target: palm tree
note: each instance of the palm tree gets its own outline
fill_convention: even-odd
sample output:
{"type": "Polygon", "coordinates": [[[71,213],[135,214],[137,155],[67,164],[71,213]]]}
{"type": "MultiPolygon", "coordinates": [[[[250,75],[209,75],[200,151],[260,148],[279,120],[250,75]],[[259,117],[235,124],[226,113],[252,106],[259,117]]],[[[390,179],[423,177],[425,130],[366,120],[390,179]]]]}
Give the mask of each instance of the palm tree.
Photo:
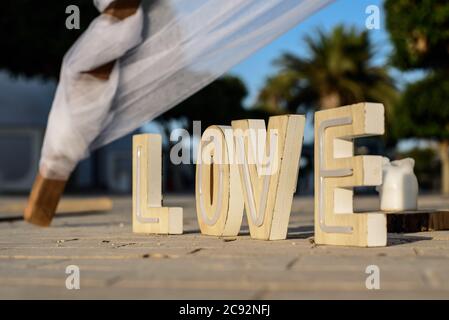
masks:
{"type": "Polygon", "coordinates": [[[359,32],[353,28],[348,29],[338,25],[330,34],[326,34],[322,31],[318,31],[316,38],[306,37],[305,42],[309,52],[309,57],[299,57],[290,53],[284,54],[274,63],[281,68],[278,74],[268,79],[266,85],[260,92],[258,104],[270,110],[275,109],[282,111],[296,112],[299,107],[325,109],[334,108],[340,106],[364,101],[381,102],[388,106],[392,104],[396,96],[396,90],[390,77],[385,68],[372,65],[374,50],[366,31],[359,32]]]}

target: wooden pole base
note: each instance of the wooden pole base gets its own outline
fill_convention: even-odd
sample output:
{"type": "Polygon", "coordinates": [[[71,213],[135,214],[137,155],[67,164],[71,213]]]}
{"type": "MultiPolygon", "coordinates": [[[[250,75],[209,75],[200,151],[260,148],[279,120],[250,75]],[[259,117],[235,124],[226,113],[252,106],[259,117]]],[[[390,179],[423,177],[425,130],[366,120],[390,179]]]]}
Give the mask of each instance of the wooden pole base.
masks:
{"type": "Polygon", "coordinates": [[[36,225],[45,227],[50,225],[56,211],[57,206],[62,195],[67,181],[47,179],[38,174],[29,197],[29,201],[24,213],[24,219],[29,222],[36,225]]]}

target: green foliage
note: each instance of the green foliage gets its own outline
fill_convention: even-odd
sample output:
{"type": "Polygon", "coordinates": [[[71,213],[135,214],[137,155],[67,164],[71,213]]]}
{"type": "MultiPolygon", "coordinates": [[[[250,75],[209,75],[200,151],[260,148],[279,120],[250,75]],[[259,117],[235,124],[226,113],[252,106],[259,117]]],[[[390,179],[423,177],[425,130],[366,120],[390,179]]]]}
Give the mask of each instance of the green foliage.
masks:
{"type": "Polygon", "coordinates": [[[265,85],[259,93],[258,102],[262,109],[270,111],[274,113],[282,112],[284,110],[293,109],[292,103],[296,97],[294,96],[298,94],[297,89],[297,76],[294,72],[286,71],[274,76],[268,78],[265,85]]]}
{"type": "Polygon", "coordinates": [[[449,2],[442,0],[386,0],[385,5],[387,16],[387,26],[395,49],[392,58],[393,64],[403,70],[421,68],[433,70],[426,78],[415,83],[408,85],[395,111],[395,132],[397,137],[407,137],[411,135],[432,139],[440,140],[449,138],[449,72],[449,2]]]}
{"type": "Polygon", "coordinates": [[[203,130],[212,125],[230,125],[232,120],[250,118],[267,118],[269,114],[261,110],[253,109],[244,109],[243,102],[248,93],[245,85],[240,78],[228,75],[220,78],[206,87],[177,106],[162,115],[159,120],[167,121],[176,119],[188,121],[188,128],[190,131],[193,120],[201,120],[203,130]]]}
{"type": "Polygon", "coordinates": [[[385,68],[372,65],[374,51],[367,32],[359,32],[353,28],[348,29],[338,25],[329,35],[319,30],[316,37],[306,37],[305,40],[309,53],[307,57],[299,57],[290,53],[285,54],[274,63],[281,68],[279,74],[269,79],[259,98],[261,104],[267,105],[269,109],[277,108],[295,111],[300,106],[308,108],[331,108],[364,101],[381,102],[388,105],[396,98],[396,91],[392,81],[385,68]]]}
{"type": "Polygon", "coordinates": [[[449,76],[445,73],[440,72],[431,74],[425,79],[409,85],[406,89],[400,101],[395,109],[395,126],[394,126],[397,137],[403,138],[415,135],[424,138],[436,139],[437,140],[449,139],[449,76]]]}
{"type": "Polygon", "coordinates": [[[60,67],[64,54],[87,27],[91,21],[98,13],[91,0],[14,0],[12,1],[2,1],[0,12],[0,37],[1,41],[0,60],[0,69],[4,69],[13,75],[31,77],[37,76],[46,79],[58,79],[60,67]],[[69,15],[65,13],[66,7],[70,5],[77,5],[80,10],[80,30],[67,30],[65,24],[66,19],[69,15]]]}
{"type": "Polygon", "coordinates": [[[395,49],[392,59],[394,65],[403,70],[414,68],[437,68],[441,67],[445,68],[449,67],[449,1],[445,0],[386,0],[384,5],[386,10],[386,25],[395,49]]]}

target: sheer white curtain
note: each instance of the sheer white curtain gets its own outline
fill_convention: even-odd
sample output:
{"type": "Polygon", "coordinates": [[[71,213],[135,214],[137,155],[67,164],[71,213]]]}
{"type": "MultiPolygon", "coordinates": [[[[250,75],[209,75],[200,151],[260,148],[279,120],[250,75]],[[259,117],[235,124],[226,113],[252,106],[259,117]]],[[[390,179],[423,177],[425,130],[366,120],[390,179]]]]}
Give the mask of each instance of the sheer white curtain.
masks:
{"type": "MultiPolygon", "coordinates": [[[[332,0],[154,0],[145,2],[136,14],[121,21],[105,15],[99,16],[65,56],[58,88],[50,116],[41,159],[41,174],[46,178],[66,179],[78,161],[87,156],[90,151],[108,143],[130,132],[169,109],[208,84],[236,64],[296,25],[332,0]],[[108,81],[99,80],[84,72],[118,58],[108,81]]],[[[94,0],[94,4],[102,11],[113,0],[94,0]]]]}

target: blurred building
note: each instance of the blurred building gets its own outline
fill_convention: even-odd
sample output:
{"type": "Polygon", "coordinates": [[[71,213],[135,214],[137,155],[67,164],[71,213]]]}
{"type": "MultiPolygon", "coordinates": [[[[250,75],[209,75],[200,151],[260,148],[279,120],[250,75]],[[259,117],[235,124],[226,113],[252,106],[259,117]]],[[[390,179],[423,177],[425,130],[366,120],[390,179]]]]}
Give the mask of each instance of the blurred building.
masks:
{"type": "MultiPolygon", "coordinates": [[[[0,71],[0,193],[24,193],[29,191],[34,180],[38,167],[41,149],[48,115],[56,87],[55,82],[46,82],[35,79],[31,80],[19,78],[12,78],[6,73],[0,71]]],[[[131,170],[132,164],[131,147],[132,143],[131,137],[127,136],[97,151],[88,159],[81,162],[70,179],[68,186],[68,191],[81,191],[89,189],[96,189],[110,192],[127,193],[131,192],[131,170]]]]}
{"type": "Polygon", "coordinates": [[[48,113],[49,107],[55,87],[54,83],[46,83],[36,80],[29,81],[19,78],[12,78],[2,71],[0,74],[0,192],[22,192],[29,189],[34,180],[35,173],[38,167],[39,156],[45,128],[45,124],[48,113]]]}

